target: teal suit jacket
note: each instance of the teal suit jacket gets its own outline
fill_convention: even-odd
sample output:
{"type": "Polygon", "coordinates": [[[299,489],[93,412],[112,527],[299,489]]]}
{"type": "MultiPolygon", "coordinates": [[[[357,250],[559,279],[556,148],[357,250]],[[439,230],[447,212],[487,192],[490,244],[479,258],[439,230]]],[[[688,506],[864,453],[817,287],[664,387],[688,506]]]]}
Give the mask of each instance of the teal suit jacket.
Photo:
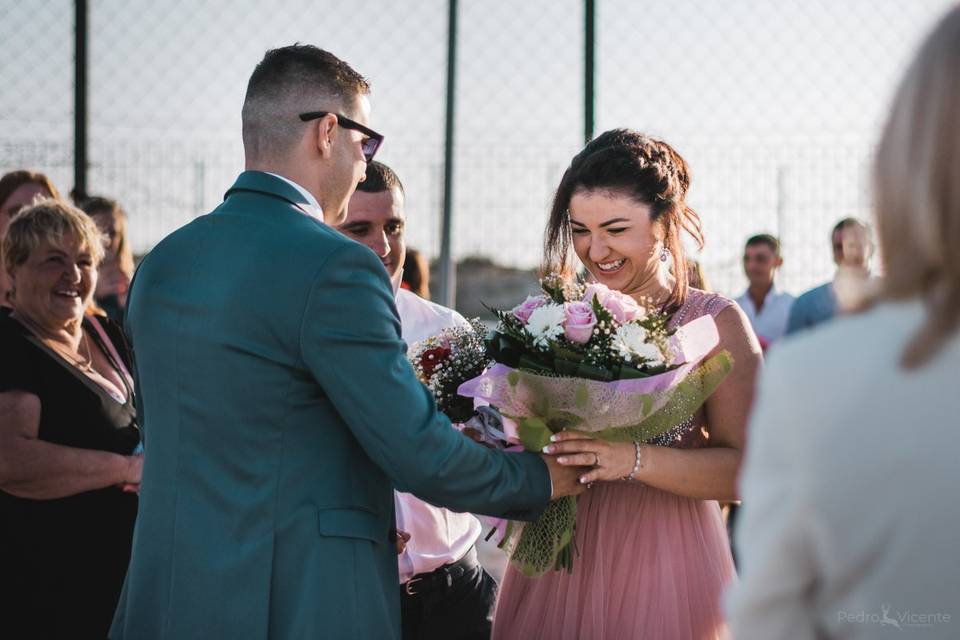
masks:
{"type": "Polygon", "coordinates": [[[304,213],[305,198],[290,185],[266,173],[243,172],[221,206],[166,237],[140,264],[129,298],[127,329],[134,348],[146,454],[131,563],[110,637],[125,640],[360,638],[399,638],[399,593],[396,551],[390,535],[394,523],[393,488],[453,510],[534,519],[549,500],[550,480],[545,464],[534,454],[502,454],[477,445],[450,427],[408,365],[387,273],[372,252],[304,213]]]}

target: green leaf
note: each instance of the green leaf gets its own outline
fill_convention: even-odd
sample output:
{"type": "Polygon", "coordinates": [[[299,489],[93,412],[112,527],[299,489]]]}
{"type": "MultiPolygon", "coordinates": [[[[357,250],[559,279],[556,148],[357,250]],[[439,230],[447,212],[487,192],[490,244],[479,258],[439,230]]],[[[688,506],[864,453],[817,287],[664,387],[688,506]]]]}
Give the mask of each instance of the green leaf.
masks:
{"type": "Polygon", "coordinates": [[[529,417],[519,419],[518,430],[521,441],[527,451],[540,452],[550,441],[550,437],[552,433],[543,419],[539,417],[529,417]]]}

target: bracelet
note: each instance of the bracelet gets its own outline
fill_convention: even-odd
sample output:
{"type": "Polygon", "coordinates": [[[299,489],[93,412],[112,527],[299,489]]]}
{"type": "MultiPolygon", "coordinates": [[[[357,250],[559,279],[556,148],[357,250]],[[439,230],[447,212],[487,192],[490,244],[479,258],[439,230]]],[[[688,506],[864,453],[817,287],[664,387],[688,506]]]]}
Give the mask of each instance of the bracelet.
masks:
{"type": "Polygon", "coordinates": [[[634,476],[640,468],[641,464],[641,445],[639,441],[634,441],[635,449],[635,462],[634,466],[632,470],[628,475],[623,478],[624,481],[631,481],[635,480],[634,476]]]}

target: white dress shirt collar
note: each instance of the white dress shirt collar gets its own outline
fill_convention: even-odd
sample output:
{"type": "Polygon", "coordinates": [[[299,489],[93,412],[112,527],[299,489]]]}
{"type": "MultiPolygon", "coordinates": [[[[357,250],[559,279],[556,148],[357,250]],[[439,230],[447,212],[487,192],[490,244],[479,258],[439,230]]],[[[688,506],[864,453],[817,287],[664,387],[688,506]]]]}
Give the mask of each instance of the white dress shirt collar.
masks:
{"type": "Polygon", "coordinates": [[[305,211],[322,222],[324,220],[323,215],[323,211],[315,197],[303,187],[297,183],[281,175],[269,172],[265,172],[267,174],[283,180],[297,190],[307,201],[310,207],[302,207],[305,211]]]}

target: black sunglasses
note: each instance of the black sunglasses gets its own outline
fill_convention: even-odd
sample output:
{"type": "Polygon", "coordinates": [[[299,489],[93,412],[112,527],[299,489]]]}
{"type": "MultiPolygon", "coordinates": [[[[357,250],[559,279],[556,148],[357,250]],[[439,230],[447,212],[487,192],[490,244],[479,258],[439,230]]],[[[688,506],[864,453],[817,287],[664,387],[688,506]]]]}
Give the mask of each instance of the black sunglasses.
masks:
{"type": "Polygon", "coordinates": [[[375,154],[384,140],[384,136],[361,124],[342,115],[335,112],[321,111],[301,113],[298,117],[305,122],[323,117],[330,114],[335,115],[341,127],[358,131],[366,137],[361,143],[364,156],[367,163],[371,162],[375,154]]]}

